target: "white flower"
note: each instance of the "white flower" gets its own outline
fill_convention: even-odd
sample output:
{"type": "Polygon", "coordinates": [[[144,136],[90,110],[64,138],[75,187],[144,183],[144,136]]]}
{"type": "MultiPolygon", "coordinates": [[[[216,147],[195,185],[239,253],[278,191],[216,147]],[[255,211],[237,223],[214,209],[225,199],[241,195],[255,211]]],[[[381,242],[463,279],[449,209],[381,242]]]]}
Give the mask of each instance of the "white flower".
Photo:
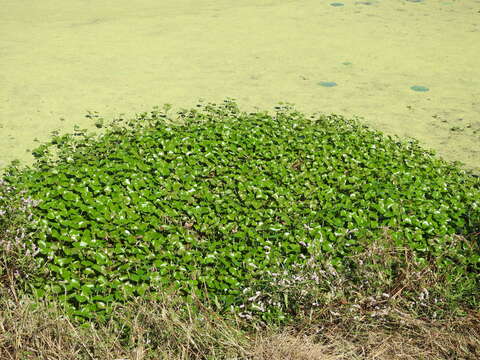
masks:
{"type": "Polygon", "coordinates": [[[252,302],[256,300],[261,294],[260,290],[259,292],[258,290],[255,295],[249,298],[248,299],[249,302],[252,302]]]}

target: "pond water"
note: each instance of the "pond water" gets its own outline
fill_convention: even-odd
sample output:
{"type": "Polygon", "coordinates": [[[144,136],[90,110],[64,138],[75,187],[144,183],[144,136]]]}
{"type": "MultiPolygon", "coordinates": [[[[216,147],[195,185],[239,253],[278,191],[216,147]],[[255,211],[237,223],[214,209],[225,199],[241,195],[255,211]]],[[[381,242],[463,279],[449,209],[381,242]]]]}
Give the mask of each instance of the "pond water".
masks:
{"type": "Polygon", "coordinates": [[[88,111],[96,111],[105,118],[150,111],[154,105],[173,104],[172,111],[195,106],[199,99],[219,103],[227,97],[234,98],[242,111],[272,110],[279,101],[293,103],[296,109],[305,113],[339,114],[348,117],[358,116],[366,123],[388,134],[414,138],[446,159],[463,161],[469,169],[480,169],[480,1],[404,0],[361,1],[275,0],[80,0],[67,2],[58,0],[3,0],[0,18],[0,169],[15,158],[27,163],[32,161],[31,150],[41,141],[46,141],[52,131],[72,131],[74,124],[93,129],[93,122],[85,117],[88,111]]]}

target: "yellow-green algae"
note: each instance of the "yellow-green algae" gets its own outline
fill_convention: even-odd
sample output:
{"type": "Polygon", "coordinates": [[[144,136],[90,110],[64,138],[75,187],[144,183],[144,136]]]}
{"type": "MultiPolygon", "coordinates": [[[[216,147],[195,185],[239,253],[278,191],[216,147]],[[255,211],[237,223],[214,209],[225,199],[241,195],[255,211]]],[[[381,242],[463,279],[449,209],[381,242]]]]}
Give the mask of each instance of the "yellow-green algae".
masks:
{"type": "Polygon", "coordinates": [[[3,0],[0,16],[0,83],[0,169],[16,158],[28,163],[32,160],[31,150],[54,130],[71,131],[75,124],[94,129],[93,123],[84,117],[87,111],[97,111],[106,118],[149,111],[153,106],[171,102],[174,110],[194,107],[199,98],[218,103],[226,97],[235,98],[243,111],[270,110],[280,101],[292,102],[300,112],[360,116],[365,122],[386,133],[417,138],[425,147],[437,149],[439,155],[449,160],[460,160],[470,168],[480,169],[480,90],[478,2],[455,1],[447,6],[440,2],[372,1],[369,7],[346,0],[340,8],[314,0],[245,0],[241,1],[215,0],[143,0],[75,1],[45,0],[34,2],[23,0],[3,0]],[[325,78],[342,85],[327,89],[317,84],[325,78]],[[410,88],[418,84],[428,87],[429,92],[415,92],[410,88]]]}

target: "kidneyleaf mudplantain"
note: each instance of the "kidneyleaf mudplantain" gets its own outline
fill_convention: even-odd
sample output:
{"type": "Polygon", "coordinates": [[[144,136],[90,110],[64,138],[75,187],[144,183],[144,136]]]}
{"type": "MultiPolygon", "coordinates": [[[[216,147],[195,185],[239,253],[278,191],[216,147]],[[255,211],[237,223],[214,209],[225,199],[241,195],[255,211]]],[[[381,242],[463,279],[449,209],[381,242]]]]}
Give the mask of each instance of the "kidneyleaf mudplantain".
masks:
{"type": "Polygon", "coordinates": [[[203,112],[195,110],[181,115],[183,123],[167,123],[163,117],[144,115],[123,125],[117,123],[105,127],[105,133],[97,137],[66,137],[36,150],[37,161],[32,167],[7,169],[5,179],[41,202],[34,214],[46,228],[39,230],[34,240],[40,251],[38,255],[48,272],[31,282],[33,291],[40,296],[49,291],[56,297],[62,285],[62,300],[75,316],[90,318],[96,314],[106,317],[115,302],[124,302],[135,296],[146,296],[148,289],[175,288],[187,298],[194,294],[226,311],[243,303],[243,290],[273,272],[306,262],[309,256],[329,255],[340,268],[344,259],[359,252],[373,237],[391,236],[398,245],[410,246],[421,259],[435,259],[447,245],[452,247],[449,257],[439,260],[438,266],[457,263],[472,272],[462,274],[470,284],[478,284],[480,209],[480,179],[457,166],[436,158],[414,142],[386,136],[359,123],[336,115],[307,117],[286,107],[272,116],[266,112],[254,114],[241,113],[233,102],[227,100],[223,106],[207,106],[203,112]],[[455,235],[461,235],[471,240],[472,248],[459,247],[448,239],[455,235]],[[49,156],[55,149],[60,156],[49,156]]]}

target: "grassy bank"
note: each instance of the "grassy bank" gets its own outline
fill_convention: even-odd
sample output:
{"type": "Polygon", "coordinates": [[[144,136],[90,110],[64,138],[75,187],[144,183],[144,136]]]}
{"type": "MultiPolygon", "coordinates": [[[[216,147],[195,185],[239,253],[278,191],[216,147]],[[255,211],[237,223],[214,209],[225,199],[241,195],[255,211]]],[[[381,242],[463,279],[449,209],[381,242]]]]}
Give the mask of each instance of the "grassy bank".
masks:
{"type": "Polygon", "coordinates": [[[56,137],[33,152],[37,159],[33,167],[9,166],[0,185],[2,312],[0,350],[9,358],[237,358],[414,358],[475,358],[479,353],[480,180],[457,165],[440,160],[413,141],[399,141],[340,116],[306,116],[281,103],[273,112],[241,113],[234,102],[226,99],[223,105],[197,105],[198,109],[182,110],[174,120],[168,116],[168,105],[130,120],[117,119],[108,124],[94,115],[97,126],[106,128],[98,137],[77,129],[74,133],[56,137]]]}

